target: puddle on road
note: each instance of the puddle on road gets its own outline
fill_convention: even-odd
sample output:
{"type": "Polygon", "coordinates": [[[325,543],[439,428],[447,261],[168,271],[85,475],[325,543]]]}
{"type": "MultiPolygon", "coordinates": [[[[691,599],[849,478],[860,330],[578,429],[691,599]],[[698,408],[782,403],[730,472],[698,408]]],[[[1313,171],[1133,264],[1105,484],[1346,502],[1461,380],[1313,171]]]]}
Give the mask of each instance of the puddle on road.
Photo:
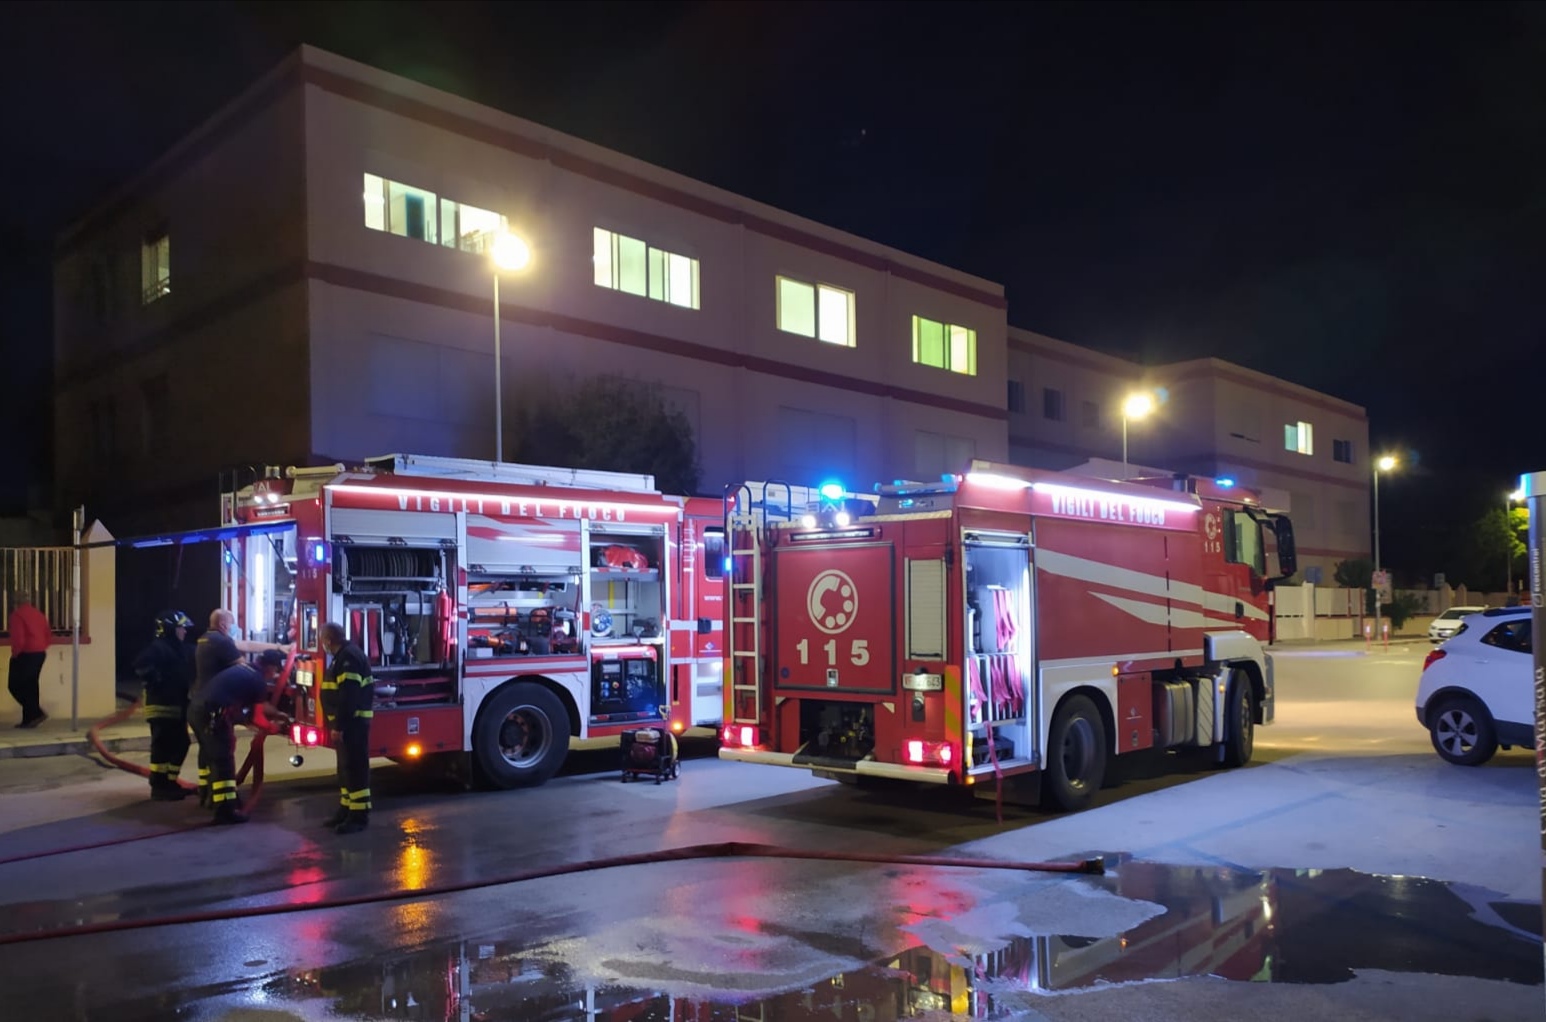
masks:
{"type": "MultiPolygon", "coordinates": [[[[1106,984],[1207,976],[1236,981],[1327,984],[1350,980],[1357,971],[1372,970],[1477,977],[1530,985],[1543,983],[1540,906],[1491,901],[1481,892],[1419,878],[1369,875],[1348,870],[1276,870],[1257,873],[1108,859],[1108,876],[1071,880],[1118,896],[1158,904],[1166,911],[1115,937],[1095,939],[1073,935],[1016,938],[992,954],[919,946],[862,958],[871,964],[770,997],[725,990],[694,997],[658,992],[683,965],[702,975],[717,964],[662,961],[648,979],[639,976],[639,960],[626,963],[635,979],[626,985],[589,987],[576,982],[568,966],[521,937],[446,941],[412,953],[362,959],[347,964],[268,977],[210,998],[199,1017],[237,1017],[220,1011],[260,1004],[269,1011],[292,1009],[303,1018],[592,1020],[905,1018],[929,1012],[989,1019],[1024,1012],[1027,994],[1077,991],[1106,984]]],[[[777,930],[777,920],[751,924],[777,930]]]]}

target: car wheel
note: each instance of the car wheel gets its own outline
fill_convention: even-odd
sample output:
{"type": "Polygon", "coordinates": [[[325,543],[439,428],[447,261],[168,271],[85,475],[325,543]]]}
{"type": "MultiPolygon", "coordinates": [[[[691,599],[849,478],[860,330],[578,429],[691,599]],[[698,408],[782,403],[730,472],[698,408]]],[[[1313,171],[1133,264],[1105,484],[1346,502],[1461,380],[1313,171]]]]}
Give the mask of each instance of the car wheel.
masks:
{"type": "Polygon", "coordinates": [[[1496,734],[1490,716],[1476,699],[1465,696],[1453,696],[1445,699],[1429,716],[1429,728],[1433,746],[1440,756],[1451,763],[1470,766],[1484,763],[1494,755],[1497,747],[1496,734]]]}

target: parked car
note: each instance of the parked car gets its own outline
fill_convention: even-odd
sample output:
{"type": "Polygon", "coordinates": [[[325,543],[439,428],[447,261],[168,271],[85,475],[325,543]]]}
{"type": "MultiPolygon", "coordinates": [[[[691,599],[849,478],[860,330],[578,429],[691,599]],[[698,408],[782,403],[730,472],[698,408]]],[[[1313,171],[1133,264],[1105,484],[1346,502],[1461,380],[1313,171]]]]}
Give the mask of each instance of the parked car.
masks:
{"type": "Polygon", "coordinates": [[[1480,606],[1456,606],[1448,609],[1438,616],[1429,626],[1428,635],[1431,642],[1438,644],[1450,638],[1460,629],[1463,618],[1483,611],[1487,608],[1480,606]]]}
{"type": "Polygon", "coordinates": [[[1478,765],[1491,758],[1499,746],[1534,748],[1534,695],[1531,608],[1497,608],[1470,615],[1461,622],[1458,632],[1441,646],[1427,653],[1416,696],[1416,718],[1430,733],[1434,749],[1447,761],[1462,765],[1478,765]]]}

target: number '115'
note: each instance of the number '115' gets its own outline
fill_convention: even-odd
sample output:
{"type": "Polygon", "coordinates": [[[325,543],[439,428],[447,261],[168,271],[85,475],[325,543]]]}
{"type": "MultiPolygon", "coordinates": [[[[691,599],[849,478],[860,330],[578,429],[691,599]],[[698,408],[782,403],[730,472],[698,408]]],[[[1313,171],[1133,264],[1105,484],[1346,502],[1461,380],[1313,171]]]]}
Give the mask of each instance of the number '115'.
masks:
{"type": "MultiPolygon", "coordinates": [[[[858,667],[864,666],[870,661],[866,639],[856,639],[851,641],[849,660],[852,665],[858,667]]],[[[825,651],[827,666],[836,666],[838,655],[838,643],[835,638],[823,644],[821,648],[825,651]]],[[[808,639],[803,639],[796,643],[801,665],[809,665],[810,644],[808,639]]]]}

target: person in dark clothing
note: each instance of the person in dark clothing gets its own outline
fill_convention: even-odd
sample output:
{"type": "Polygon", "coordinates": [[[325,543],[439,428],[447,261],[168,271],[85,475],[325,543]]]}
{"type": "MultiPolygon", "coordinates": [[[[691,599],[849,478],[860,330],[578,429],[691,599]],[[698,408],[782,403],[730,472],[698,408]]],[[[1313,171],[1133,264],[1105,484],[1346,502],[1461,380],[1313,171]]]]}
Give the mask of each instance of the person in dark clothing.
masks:
{"type": "Polygon", "coordinates": [[[210,797],[214,810],[214,823],[233,824],[246,822],[247,816],[241,809],[236,791],[235,726],[249,714],[252,725],[270,733],[277,733],[281,726],[270,721],[264,711],[271,683],[279,676],[286,662],[285,654],[276,650],[266,650],[259,655],[257,669],[243,662],[232,665],[216,674],[196,694],[188,713],[201,724],[196,728],[203,756],[210,762],[210,797]]]}
{"type": "Polygon", "coordinates": [[[188,720],[189,694],[194,675],[193,650],[186,640],[187,631],[193,621],[180,611],[170,610],[162,613],[155,621],[155,638],[137,657],[133,665],[134,672],[144,683],[144,709],[151,736],[150,797],[158,801],[180,801],[187,793],[177,780],[189,748],[188,720]]]}
{"type": "Polygon", "coordinates": [[[323,709],[337,756],[340,793],[340,808],[325,823],[340,834],[356,833],[366,828],[372,806],[369,771],[369,735],[373,712],[374,687],[368,660],[358,646],[346,640],[343,627],[335,622],[327,622],[320,629],[321,644],[330,657],[322,686],[323,709]]]}

